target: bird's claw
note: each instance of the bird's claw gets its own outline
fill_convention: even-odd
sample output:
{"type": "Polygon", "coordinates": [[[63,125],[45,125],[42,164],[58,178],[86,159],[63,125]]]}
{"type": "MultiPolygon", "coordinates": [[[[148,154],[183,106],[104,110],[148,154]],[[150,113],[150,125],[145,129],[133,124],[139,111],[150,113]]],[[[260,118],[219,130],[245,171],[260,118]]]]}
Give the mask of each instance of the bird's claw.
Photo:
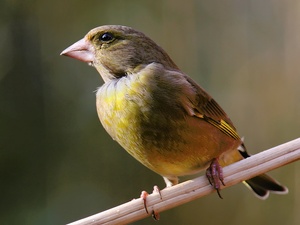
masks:
{"type": "MultiPolygon", "coordinates": [[[[142,191],[141,195],[139,196],[142,198],[144,205],[145,210],[148,215],[149,213],[149,212],[147,208],[147,196],[149,195],[146,191],[142,191]]],[[[162,197],[159,187],[155,185],[153,188],[153,192],[151,193],[159,193],[160,197],[161,201],[162,199],[162,197]]],[[[154,220],[159,220],[160,216],[159,213],[154,210],[152,212],[152,216],[154,220]]]]}
{"type": "Polygon", "coordinates": [[[209,167],[206,171],[206,175],[209,181],[209,182],[214,188],[217,192],[219,197],[222,199],[223,199],[220,193],[220,191],[221,183],[224,187],[225,185],[223,178],[223,172],[222,168],[218,162],[217,158],[216,160],[215,158],[211,163],[209,167]]]}
{"type": "Polygon", "coordinates": [[[160,214],[157,212],[153,210],[152,213],[152,218],[157,221],[160,219],[160,214]]]}
{"type": "Polygon", "coordinates": [[[146,199],[149,194],[145,191],[142,191],[140,197],[142,198],[144,205],[145,210],[147,214],[149,214],[146,203],[146,199]]]}

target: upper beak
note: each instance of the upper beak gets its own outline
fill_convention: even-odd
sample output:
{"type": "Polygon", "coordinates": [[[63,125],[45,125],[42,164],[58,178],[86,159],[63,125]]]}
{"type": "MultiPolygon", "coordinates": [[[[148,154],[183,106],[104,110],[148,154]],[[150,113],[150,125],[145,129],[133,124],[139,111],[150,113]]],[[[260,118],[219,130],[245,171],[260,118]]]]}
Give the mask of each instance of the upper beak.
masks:
{"type": "Polygon", "coordinates": [[[67,48],[63,51],[62,51],[60,55],[63,55],[71,57],[77,59],[81,61],[91,63],[89,62],[94,62],[95,56],[95,50],[91,43],[85,38],[83,38],[67,48]]]}

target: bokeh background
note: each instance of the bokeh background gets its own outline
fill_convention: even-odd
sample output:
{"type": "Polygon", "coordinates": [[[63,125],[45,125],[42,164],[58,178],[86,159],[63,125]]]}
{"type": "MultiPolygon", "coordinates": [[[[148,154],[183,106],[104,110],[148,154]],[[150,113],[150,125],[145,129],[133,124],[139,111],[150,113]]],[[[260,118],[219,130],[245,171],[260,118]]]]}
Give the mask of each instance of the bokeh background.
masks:
{"type": "MultiPolygon", "coordinates": [[[[296,0],[246,0],[242,1],[168,0],[133,0],[89,1],[1,0],[0,5],[0,184],[0,223],[5,225],[24,224],[36,225],[65,224],[113,207],[137,197],[143,189],[151,192],[154,184],[164,187],[163,179],[137,162],[109,137],[98,120],[95,108],[95,89],[103,83],[95,69],[83,63],[59,55],[62,50],[81,38],[92,28],[106,24],[119,24],[131,26],[147,34],[166,50],[182,70],[203,86],[220,104],[230,116],[241,135],[245,136],[248,149],[252,154],[299,137],[300,117],[300,2],[296,0]]],[[[221,191],[224,199],[220,200],[216,195],[211,195],[162,213],[159,224],[218,224],[295,225],[300,224],[300,163],[296,162],[269,173],[289,187],[290,193],[285,196],[272,195],[267,201],[258,200],[241,184],[221,191]]],[[[133,224],[155,224],[151,217],[133,224]]]]}

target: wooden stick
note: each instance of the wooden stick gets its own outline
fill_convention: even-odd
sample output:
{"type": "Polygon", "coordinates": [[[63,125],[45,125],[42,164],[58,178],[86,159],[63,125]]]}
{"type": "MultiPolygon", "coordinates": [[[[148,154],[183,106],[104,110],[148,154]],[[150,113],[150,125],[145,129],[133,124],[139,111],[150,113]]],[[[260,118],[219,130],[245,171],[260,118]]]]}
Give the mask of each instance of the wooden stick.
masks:
{"type": "MultiPolygon", "coordinates": [[[[223,168],[225,186],[221,188],[226,188],[253,177],[285,165],[300,159],[300,138],[294,140],[262,152],[243,160],[223,168]]],[[[157,192],[147,196],[147,208],[149,212],[161,212],[185,203],[209,194],[215,192],[205,176],[202,176],[195,179],[187,181],[161,191],[162,200],[157,192]]],[[[69,224],[70,225],[96,225],[105,224],[109,225],[118,224],[127,224],[152,215],[146,213],[144,206],[143,200],[139,198],[102,212],[77,221],[69,224]]]]}

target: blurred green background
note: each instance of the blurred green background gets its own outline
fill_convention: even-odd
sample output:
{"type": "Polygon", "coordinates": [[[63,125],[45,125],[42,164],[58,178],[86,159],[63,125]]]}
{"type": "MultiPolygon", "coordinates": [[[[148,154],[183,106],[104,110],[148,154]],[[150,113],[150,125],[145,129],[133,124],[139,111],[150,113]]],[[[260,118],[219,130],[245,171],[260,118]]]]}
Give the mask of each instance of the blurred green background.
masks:
{"type": "MultiPolygon", "coordinates": [[[[230,116],[241,135],[245,136],[248,149],[252,154],[299,137],[300,95],[300,5],[298,0],[276,1],[246,0],[242,1],[168,0],[155,0],[68,1],[2,0],[0,4],[0,141],[0,223],[5,225],[24,224],[36,225],[65,224],[113,207],[138,197],[143,189],[151,192],[154,184],[164,187],[163,179],[137,162],[109,137],[98,120],[95,107],[95,89],[103,83],[95,69],[83,63],[58,55],[62,50],[81,38],[92,28],[106,24],[119,24],[131,26],[147,34],[167,51],[180,68],[204,87],[220,104],[230,116]]],[[[266,225],[300,225],[300,164],[296,162],[269,173],[291,189],[289,195],[283,196],[273,195],[266,201],[259,200],[240,184],[222,191],[224,199],[220,200],[216,194],[205,197],[163,213],[159,224],[195,224],[266,225]]],[[[134,224],[155,224],[150,217],[134,224]]]]}

